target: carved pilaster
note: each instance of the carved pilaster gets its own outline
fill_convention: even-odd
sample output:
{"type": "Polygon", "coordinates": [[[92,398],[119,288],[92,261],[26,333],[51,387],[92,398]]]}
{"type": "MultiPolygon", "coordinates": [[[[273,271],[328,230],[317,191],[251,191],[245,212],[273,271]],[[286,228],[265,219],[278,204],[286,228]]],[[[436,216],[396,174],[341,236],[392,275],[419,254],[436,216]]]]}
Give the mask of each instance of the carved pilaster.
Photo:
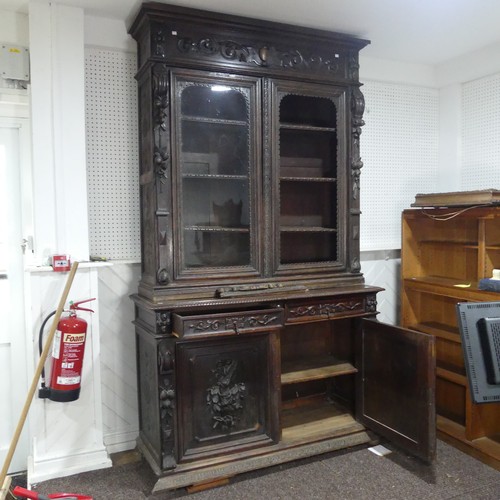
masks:
{"type": "Polygon", "coordinates": [[[175,399],[174,360],[174,354],[175,350],[171,341],[163,341],[158,344],[158,391],[160,418],[160,425],[162,445],[163,468],[170,468],[175,466],[174,449],[174,421],[175,399]]]}
{"type": "Polygon", "coordinates": [[[156,64],[153,68],[153,113],[154,137],[154,155],[153,160],[156,174],[163,184],[168,177],[170,170],[170,143],[168,131],[169,111],[170,106],[169,89],[169,73],[165,64],[156,64]]]}
{"type": "Polygon", "coordinates": [[[351,107],[352,118],[351,127],[352,144],[351,153],[351,165],[352,187],[352,196],[354,200],[358,200],[359,195],[360,171],[363,165],[360,155],[360,136],[362,131],[361,128],[365,123],[362,118],[365,106],[364,96],[358,87],[354,87],[352,92],[351,107]]]}

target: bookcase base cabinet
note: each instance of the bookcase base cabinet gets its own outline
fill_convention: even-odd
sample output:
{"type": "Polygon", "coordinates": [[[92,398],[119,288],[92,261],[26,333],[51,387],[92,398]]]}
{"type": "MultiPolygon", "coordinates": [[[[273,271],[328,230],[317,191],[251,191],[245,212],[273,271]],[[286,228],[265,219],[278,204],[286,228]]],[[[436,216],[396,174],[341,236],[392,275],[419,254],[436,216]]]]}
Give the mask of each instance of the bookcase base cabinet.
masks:
{"type": "Polygon", "coordinates": [[[460,211],[455,208],[404,210],[402,220],[402,326],[433,335],[436,341],[436,396],[437,428],[443,438],[461,449],[500,470],[500,403],[477,404],[473,403],[467,379],[461,340],[457,321],[456,304],[460,302],[485,302],[498,301],[500,297],[498,293],[478,289],[480,279],[492,276],[492,269],[500,267],[500,206],[487,207],[474,207],[460,211]]]}
{"type": "Polygon", "coordinates": [[[375,322],[377,288],[362,285],[308,296],[301,295],[263,299],[254,296],[245,301],[193,301],[168,307],[154,305],[135,295],[140,404],[140,449],[159,478],[155,490],[176,488],[217,480],[244,472],[357,445],[372,443],[378,433],[426,461],[432,461],[435,451],[435,438],[433,394],[434,365],[432,336],[375,322]]]}

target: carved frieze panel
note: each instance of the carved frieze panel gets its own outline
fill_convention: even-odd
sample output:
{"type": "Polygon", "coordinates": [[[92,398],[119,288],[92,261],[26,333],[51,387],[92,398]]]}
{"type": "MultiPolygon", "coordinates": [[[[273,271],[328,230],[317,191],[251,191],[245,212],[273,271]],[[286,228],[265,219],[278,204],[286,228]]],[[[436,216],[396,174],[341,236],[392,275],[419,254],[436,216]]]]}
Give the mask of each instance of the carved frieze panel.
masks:
{"type": "Polygon", "coordinates": [[[254,68],[269,69],[281,71],[305,73],[310,72],[342,79],[350,78],[355,80],[358,76],[358,65],[356,53],[343,48],[331,49],[329,44],[320,45],[304,44],[288,45],[269,40],[253,40],[237,37],[230,37],[208,32],[196,33],[179,25],[178,29],[170,30],[162,24],[155,24],[151,34],[151,51],[153,57],[169,61],[177,58],[199,60],[209,63],[229,63],[254,68]]]}
{"type": "Polygon", "coordinates": [[[282,326],[283,322],[283,310],[280,308],[267,310],[255,311],[251,313],[243,312],[213,315],[185,316],[174,314],[174,328],[176,333],[180,336],[212,334],[238,334],[248,332],[253,332],[264,331],[276,328],[282,326]]]}
{"type": "Polygon", "coordinates": [[[345,297],[338,301],[325,302],[292,306],[287,306],[287,321],[291,322],[305,320],[308,318],[323,318],[325,319],[332,318],[343,315],[363,314],[365,311],[365,300],[361,297],[359,298],[355,297],[353,298],[345,297]]]}

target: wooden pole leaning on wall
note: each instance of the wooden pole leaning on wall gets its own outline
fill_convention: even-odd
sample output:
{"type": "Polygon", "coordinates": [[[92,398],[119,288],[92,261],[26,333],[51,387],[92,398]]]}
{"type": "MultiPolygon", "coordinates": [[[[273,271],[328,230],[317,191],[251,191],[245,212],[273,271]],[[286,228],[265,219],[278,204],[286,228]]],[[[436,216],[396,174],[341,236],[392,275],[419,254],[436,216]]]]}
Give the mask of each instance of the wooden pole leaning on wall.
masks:
{"type": "Polygon", "coordinates": [[[59,320],[64,310],[64,306],[67,300],[72,283],[78,267],[78,262],[74,262],[67,278],[66,284],[61,297],[48,335],[43,349],[29,390],[16,428],[0,474],[0,483],[1,487],[0,494],[0,500],[5,500],[9,492],[10,482],[7,473],[25,423],[32,400],[38,385],[43,368],[54,338],[59,320]]]}

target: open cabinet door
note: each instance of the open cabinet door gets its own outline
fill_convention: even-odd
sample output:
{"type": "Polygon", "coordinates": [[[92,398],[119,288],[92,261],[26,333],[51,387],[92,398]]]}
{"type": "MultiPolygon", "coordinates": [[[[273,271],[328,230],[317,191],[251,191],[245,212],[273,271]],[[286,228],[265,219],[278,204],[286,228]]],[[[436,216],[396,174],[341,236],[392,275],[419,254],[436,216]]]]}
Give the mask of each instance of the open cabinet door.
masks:
{"type": "Polygon", "coordinates": [[[428,462],[432,462],[435,456],[436,441],[435,390],[435,338],[426,334],[381,323],[371,319],[362,319],[360,342],[358,350],[358,368],[356,415],[358,420],[366,426],[408,452],[428,462]]]}

